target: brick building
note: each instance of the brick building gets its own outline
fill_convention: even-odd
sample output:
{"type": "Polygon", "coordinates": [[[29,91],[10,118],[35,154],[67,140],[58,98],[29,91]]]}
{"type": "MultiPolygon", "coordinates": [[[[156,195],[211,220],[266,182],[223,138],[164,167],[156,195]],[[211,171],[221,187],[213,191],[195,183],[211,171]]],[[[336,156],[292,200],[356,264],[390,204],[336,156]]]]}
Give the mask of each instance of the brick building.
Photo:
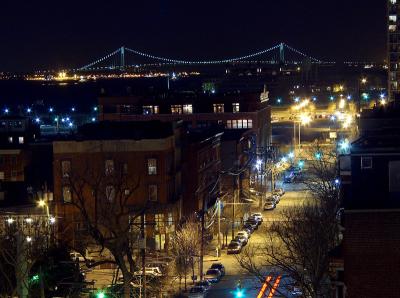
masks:
{"type": "Polygon", "coordinates": [[[400,179],[400,110],[397,106],[396,107],[378,108],[363,113],[360,122],[360,137],[352,145],[350,155],[340,157],[340,166],[342,185],[341,191],[344,201],[344,239],[343,246],[344,270],[344,281],[346,292],[346,297],[400,297],[400,291],[397,286],[400,281],[400,179]]]}
{"type": "Polygon", "coordinates": [[[92,190],[100,193],[96,196],[90,192],[89,186],[85,184],[81,190],[88,206],[89,215],[95,218],[97,213],[104,205],[119,200],[120,196],[126,196],[126,205],[134,211],[145,207],[146,221],[146,235],[148,248],[163,250],[168,242],[169,234],[174,231],[175,223],[180,216],[181,208],[181,179],[180,164],[181,160],[180,137],[180,129],[176,123],[162,124],[158,122],[102,122],[81,127],[76,137],[72,140],[58,141],[53,142],[54,201],[56,214],[63,219],[62,231],[65,235],[64,239],[69,237],[75,246],[79,246],[80,230],[85,229],[80,215],[73,203],[75,199],[76,187],[73,177],[78,177],[98,182],[92,190]]]}
{"type": "Polygon", "coordinates": [[[258,147],[265,147],[270,145],[271,141],[271,109],[268,103],[268,91],[261,93],[253,93],[243,94],[236,92],[221,94],[217,94],[189,92],[173,92],[158,94],[119,96],[104,96],[99,98],[99,120],[106,120],[129,121],[141,121],[158,120],[166,122],[182,120],[187,128],[198,128],[210,126],[218,124],[224,126],[227,130],[248,129],[252,131],[256,137],[256,142],[258,147]]]}

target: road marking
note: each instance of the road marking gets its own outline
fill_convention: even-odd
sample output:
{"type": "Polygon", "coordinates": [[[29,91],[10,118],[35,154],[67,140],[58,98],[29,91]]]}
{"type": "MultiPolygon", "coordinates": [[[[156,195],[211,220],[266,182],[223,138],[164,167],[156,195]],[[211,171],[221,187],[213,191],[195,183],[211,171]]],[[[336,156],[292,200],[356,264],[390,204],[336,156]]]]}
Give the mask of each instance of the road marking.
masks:
{"type": "Polygon", "coordinates": [[[257,297],[257,298],[261,298],[263,297],[266,290],[270,281],[271,281],[272,277],[273,276],[267,276],[265,281],[257,297]]]}
{"type": "Polygon", "coordinates": [[[279,275],[275,282],[268,296],[268,298],[272,298],[273,297],[275,292],[279,285],[281,279],[281,275],[280,277],[279,275]]]}

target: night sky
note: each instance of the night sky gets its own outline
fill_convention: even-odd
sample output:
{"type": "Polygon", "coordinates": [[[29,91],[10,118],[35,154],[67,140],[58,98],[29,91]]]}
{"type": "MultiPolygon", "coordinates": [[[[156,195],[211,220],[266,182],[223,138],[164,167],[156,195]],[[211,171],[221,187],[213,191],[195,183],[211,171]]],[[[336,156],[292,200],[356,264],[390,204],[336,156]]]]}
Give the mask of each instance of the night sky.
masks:
{"type": "Polygon", "coordinates": [[[63,67],[78,67],[90,62],[123,45],[142,51],[162,56],[194,60],[220,58],[242,55],[258,50],[270,47],[282,41],[311,55],[323,60],[383,60],[385,56],[386,38],[386,0],[302,0],[249,0],[245,1],[225,0],[166,0],[96,1],[86,0],[54,1],[2,0],[0,6],[0,71],[23,71],[35,69],[47,69],[63,67]]]}

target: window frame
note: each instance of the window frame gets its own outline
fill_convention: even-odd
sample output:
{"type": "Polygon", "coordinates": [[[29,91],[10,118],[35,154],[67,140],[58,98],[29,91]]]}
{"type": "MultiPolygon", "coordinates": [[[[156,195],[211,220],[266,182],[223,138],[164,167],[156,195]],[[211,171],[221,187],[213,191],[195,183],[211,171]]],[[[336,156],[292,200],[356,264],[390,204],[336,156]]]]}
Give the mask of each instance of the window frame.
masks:
{"type": "Polygon", "coordinates": [[[370,156],[361,156],[360,162],[360,166],[362,170],[372,169],[373,167],[373,158],[370,156]],[[368,159],[370,161],[370,165],[365,165],[365,163],[368,159]]]}
{"type": "Polygon", "coordinates": [[[147,159],[147,164],[146,162],[147,168],[147,175],[151,176],[155,176],[158,175],[158,159],[155,157],[150,157],[148,158],[147,159]],[[150,162],[154,160],[155,161],[154,165],[151,165],[150,162]]]}
{"type": "Polygon", "coordinates": [[[156,184],[149,184],[148,187],[148,201],[153,202],[158,202],[158,185],[156,184]],[[156,199],[152,199],[152,198],[155,193],[155,198],[156,199]],[[154,191],[155,189],[155,192],[154,191]]]}

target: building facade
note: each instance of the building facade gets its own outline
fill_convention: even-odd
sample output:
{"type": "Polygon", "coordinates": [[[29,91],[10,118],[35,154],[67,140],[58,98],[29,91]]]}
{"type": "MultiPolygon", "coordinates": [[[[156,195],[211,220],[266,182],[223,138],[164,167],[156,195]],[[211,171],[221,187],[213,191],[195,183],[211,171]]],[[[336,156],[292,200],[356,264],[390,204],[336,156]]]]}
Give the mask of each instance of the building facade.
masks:
{"type": "Polygon", "coordinates": [[[346,291],[346,297],[399,297],[399,291],[397,285],[400,281],[400,252],[399,248],[400,244],[400,132],[400,112],[398,108],[392,107],[388,108],[377,108],[371,111],[365,111],[360,121],[360,137],[352,145],[350,155],[342,156],[340,161],[341,181],[342,185],[341,189],[344,205],[344,238],[343,245],[344,269],[344,283],[346,291]]]}
{"type": "Polygon", "coordinates": [[[191,92],[170,93],[144,96],[144,95],[112,97],[99,97],[99,120],[105,120],[128,121],[142,121],[157,120],[165,122],[176,121],[182,120],[187,128],[200,128],[219,124],[224,126],[227,130],[244,129],[250,129],[256,136],[257,146],[262,147],[270,146],[271,140],[271,110],[268,104],[268,92],[258,93],[246,94],[235,93],[223,94],[207,94],[191,92]]]}
{"type": "Polygon", "coordinates": [[[124,204],[125,210],[132,210],[132,216],[140,210],[144,210],[146,219],[146,240],[148,248],[158,250],[163,250],[167,248],[170,234],[174,231],[176,222],[180,216],[181,194],[180,149],[178,145],[179,134],[173,122],[168,125],[157,122],[140,123],[130,122],[104,122],[83,126],[74,140],[56,141],[53,144],[54,199],[56,216],[63,218],[62,234],[72,242],[74,247],[79,247],[81,241],[80,236],[85,234],[85,224],[81,213],[74,203],[81,198],[87,205],[88,216],[95,221],[99,218],[115,216],[113,212],[116,204],[124,204]]]}
{"type": "Polygon", "coordinates": [[[387,7],[388,5],[387,14],[388,19],[387,24],[387,28],[388,32],[387,37],[387,55],[388,67],[389,73],[388,79],[389,100],[398,100],[400,95],[400,18],[400,4],[399,0],[387,0],[387,7]]]}

